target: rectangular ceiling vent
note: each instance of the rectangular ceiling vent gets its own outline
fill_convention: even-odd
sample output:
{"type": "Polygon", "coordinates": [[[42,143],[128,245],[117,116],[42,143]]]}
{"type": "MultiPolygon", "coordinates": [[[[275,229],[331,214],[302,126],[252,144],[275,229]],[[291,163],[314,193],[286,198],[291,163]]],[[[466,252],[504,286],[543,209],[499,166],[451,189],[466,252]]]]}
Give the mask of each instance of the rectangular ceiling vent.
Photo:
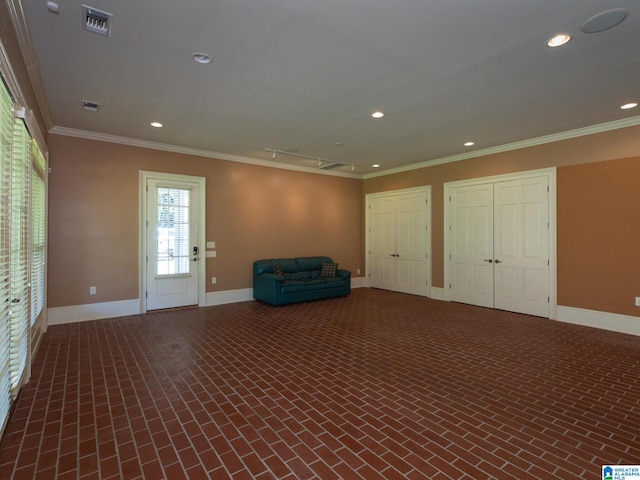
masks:
{"type": "Polygon", "coordinates": [[[102,11],[86,5],[82,4],[83,29],[106,36],[110,36],[111,32],[112,14],[107,12],[102,11]]]}
{"type": "Polygon", "coordinates": [[[99,104],[95,102],[87,101],[83,100],[82,103],[84,109],[89,111],[96,112],[100,109],[100,104],[99,104]]]}

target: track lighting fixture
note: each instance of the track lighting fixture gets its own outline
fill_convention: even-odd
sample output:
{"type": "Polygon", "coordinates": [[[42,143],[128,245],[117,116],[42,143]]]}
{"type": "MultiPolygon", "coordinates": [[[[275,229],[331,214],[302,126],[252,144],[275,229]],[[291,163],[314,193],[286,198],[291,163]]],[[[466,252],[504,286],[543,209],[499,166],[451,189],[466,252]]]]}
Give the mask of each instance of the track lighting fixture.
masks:
{"type": "Polygon", "coordinates": [[[265,147],[265,151],[272,153],[272,159],[276,158],[277,154],[281,154],[313,160],[317,160],[317,168],[320,169],[326,170],[349,165],[351,166],[351,171],[355,173],[355,165],[352,163],[346,163],[333,161],[326,159],[321,158],[308,155],[301,154],[290,151],[280,150],[265,147]]]}

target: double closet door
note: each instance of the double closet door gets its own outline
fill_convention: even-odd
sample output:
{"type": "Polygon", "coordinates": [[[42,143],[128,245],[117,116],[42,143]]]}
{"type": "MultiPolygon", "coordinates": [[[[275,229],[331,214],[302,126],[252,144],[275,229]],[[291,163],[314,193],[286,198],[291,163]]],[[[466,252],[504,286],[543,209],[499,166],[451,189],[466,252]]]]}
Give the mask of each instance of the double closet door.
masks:
{"type": "Polygon", "coordinates": [[[368,199],[368,226],[369,286],[384,289],[425,296],[429,294],[430,266],[429,252],[430,246],[430,222],[429,187],[420,189],[389,194],[371,195],[368,199]]]}
{"type": "Polygon", "coordinates": [[[449,189],[449,257],[448,262],[449,300],[539,316],[548,317],[550,312],[549,193],[549,176],[543,175],[528,178],[459,186],[449,189]]]}

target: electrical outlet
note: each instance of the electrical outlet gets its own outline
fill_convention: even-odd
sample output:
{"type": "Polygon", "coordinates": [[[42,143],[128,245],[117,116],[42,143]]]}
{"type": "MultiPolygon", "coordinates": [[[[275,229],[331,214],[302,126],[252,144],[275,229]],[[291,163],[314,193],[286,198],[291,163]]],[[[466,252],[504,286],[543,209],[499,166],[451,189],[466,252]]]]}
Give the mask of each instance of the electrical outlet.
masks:
{"type": "Polygon", "coordinates": [[[90,286],[89,293],[91,295],[96,295],[96,287],[94,286],[90,286]]]}
{"type": "Polygon", "coordinates": [[[635,297],[635,305],[640,307],[640,297],[635,297]]]}
{"type": "Polygon", "coordinates": [[[211,283],[213,284],[217,284],[217,279],[216,277],[212,277],[211,279],[211,283]]]}
{"type": "Polygon", "coordinates": [[[360,272],[360,269],[357,269],[357,273],[359,276],[360,272]]]}

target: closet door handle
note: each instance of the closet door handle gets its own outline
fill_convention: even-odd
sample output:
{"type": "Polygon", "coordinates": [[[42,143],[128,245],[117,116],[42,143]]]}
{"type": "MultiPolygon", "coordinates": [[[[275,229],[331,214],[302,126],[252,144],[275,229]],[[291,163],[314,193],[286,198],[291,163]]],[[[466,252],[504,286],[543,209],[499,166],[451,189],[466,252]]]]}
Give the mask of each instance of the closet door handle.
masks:
{"type": "Polygon", "coordinates": [[[495,261],[496,264],[502,263],[503,262],[497,259],[495,261]]]}
{"type": "Polygon", "coordinates": [[[491,259],[485,259],[483,260],[484,262],[493,263],[493,260],[491,259]]]}

